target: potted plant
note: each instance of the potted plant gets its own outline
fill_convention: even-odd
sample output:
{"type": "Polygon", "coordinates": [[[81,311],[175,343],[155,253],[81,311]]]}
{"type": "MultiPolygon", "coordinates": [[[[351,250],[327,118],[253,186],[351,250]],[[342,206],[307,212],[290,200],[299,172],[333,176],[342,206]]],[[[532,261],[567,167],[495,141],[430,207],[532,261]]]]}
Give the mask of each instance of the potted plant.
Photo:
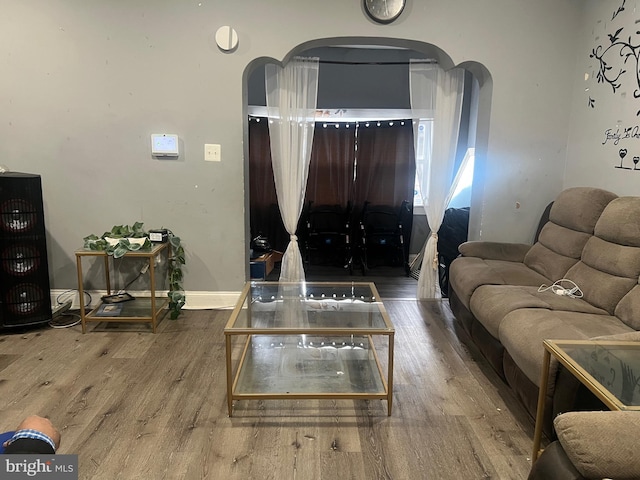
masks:
{"type": "Polygon", "coordinates": [[[144,231],[142,222],[136,222],[133,226],[125,225],[113,226],[111,231],[105,232],[100,238],[93,234],[84,238],[84,248],[96,251],[104,251],[115,258],[120,258],[129,251],[134,251],[151,248],[151,243],[146,232],[144,231]]]}
{"type": "MultiPolygon", "coordinates": [[[[95,251],[103,251],[115,258],[123,257],[128,251],[149,250],[152,245],[147,232],[143,229],[143,222],[135,222],[133,226],[125,225],[113,226],[111,230],[99,237],[94,234],[84,237],[84,248],[95,251]]],[[[170,318],[175,319],[179,316],[185,303],[185,296],[182,284],[183,278],[182,268],[186,262],[184,249],[181,244],[181,239],[168,230],[171,249],[171,255],[168,262],[169,278],[169,289],[168,294],[169,302],[170,318]]]]}

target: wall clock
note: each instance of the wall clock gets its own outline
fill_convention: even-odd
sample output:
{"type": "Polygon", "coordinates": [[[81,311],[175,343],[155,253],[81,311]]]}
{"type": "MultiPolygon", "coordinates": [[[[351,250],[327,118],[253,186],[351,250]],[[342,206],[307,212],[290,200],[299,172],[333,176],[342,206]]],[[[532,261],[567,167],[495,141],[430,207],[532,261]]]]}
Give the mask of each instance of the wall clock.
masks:
{"type": "Polygon", "coordinates": [[[406,0],[363,0],[365,11],[371,19],[378,23],[387,24],[392,22],[398,18],[402,12],[406,4],[406,0]]]}

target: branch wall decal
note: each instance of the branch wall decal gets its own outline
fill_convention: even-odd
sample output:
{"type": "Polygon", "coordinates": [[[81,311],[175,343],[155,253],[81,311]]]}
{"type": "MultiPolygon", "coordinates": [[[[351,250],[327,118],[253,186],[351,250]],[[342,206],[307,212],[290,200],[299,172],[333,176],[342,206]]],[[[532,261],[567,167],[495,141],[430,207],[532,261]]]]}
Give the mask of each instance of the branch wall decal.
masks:
{"type": "MultiPolygon", "coordinates": [[[[628,71],[624,68],[628,65],[632,68],[635,74],[635,88],[633,94],[634,98],[640,98],[640,43],[634,44],[630,34],[625,41],[619,38],[625,27],[621,27],[616,30],[614,34],[607,34],[610,42],[609,46],[600,45],[596,46],[591,52],[590,57],[596,59],[599,63],[599,68],[596,76],[598,83],[605,83],[610,85],[614,94],[622,85],[622,77],[628,71]],[[622,66],[616,72],[611,65],[619,56],[622,60],[622,66]]],[[[640,31],[636,31],[635,34],[640,36],[640,31]]],[[[640,109],[635,115],[640,116],[640,109]]]]}
{"type": "MultiPolygon", "coordinates": [[[[621,0],[611,16],[611,25],[605,20],[598,20],[596,25],[603,24],[605,30],[598,33],[594,30],[594,45],[588,57],[596,62],[590,66],[591,75],[585,73],[585,80],[592,78],[606,88],[599,93],[589,87],[584,90],[588,93],[587,108],[594,109],[598,106],[608,106],[608,102],[597,102],[598,94],[609,94],[621,96],[622,105],[630,105],[629,100],[640,100],[640,31],[637,26],[640,21],[633,21],[634,9],[626,9],[626,0],[621,0]],[[626,93],[631,86],[633,89],[633,99],[628,98],[626,93]]],[[[640,157],[636,143],[640,138],[640,125],[624,125],[624,117],[619,117],[614,127],[605,129],[603,145],[609,144],[617,145],[621,142],[634,143],[627,148],[619,148],[613,166],[618,169],[640,172],[640,157]]],[[[640,117],[640,105],[635,104],[636,117],[640,117]]]]}

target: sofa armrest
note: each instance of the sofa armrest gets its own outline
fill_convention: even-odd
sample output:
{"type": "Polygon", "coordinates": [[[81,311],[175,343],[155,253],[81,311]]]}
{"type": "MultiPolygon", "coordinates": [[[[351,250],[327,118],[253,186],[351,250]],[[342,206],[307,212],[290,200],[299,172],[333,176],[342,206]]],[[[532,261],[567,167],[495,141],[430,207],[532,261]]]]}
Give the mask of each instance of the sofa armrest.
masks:
{"type": "Polygon", "coordinates": [[[640,435],[640,413],[632,411],[608,411],[586,412],[567,412],[556,417],[554,424],[558,438],[567,456],[579,472],[586,478],[610,478],[623,479],[640,478],[640,457],[637,453],[637,440],[640,435]]]}
{"type": "Polygon", "coordinates": [[[474,257],[490,260],[501,260],[515,262],[523,262],[526,254],[532,246],[527,244],[479,241],[470,241],[464,243],[459,246],[459,251],[463,256],[474,257]]]}
{"type": "Polygon", "coordinates": [[[591,340],[603,341],[621,341],[636,342],[640,342],[640,331],[635,331],[631,332],[627,332],[618,334],[610,335],[595,337],[591,338],[591,340]]]}

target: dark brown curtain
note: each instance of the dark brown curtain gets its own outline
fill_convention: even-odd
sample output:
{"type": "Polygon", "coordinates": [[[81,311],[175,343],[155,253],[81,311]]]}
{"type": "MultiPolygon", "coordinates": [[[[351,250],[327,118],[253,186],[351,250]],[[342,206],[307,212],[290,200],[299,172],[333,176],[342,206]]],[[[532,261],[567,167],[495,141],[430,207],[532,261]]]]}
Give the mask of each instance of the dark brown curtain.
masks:
{"type": "MultiPolygon", "coordinates": [[[[397,121],[349,123],[316,123],[306,194],[305,205],[339,205],[344,208],[350,203],[353,210],[355,224],[365,202],[375,205],[387,205],[399,208],[404,200],[412,204],[415,181],[415,166],[413,144],[413,132],[411,120],[397,121]]],[[[288,237],[280,217],[271,162],[268,123],[266,118],[251,118],[249,125],[250,225],[252,238],[260,234],[267,236],[273,248],[282,252],[286,248],[288,237]]],[[[405,234],[410,235],[410,225],[405,234]]]]}
{"type": "Polygon", "coordinates": [[[250,222],[251,238],[262,235],[268,238],[272,248],[279,251],[284,251],[289,240],[289,236],[282,222],[278,205],[271,159],[270,144],[267,118],[250,118],[249,123],[249,172],[250,194],[250,222]]]}
{"type": "Polygon", "coordinates": [[[370,204],[369,208],[388,207],[396,212],[403,227],[403,241],[405,262],[408,258],[413,219],[413,201],[415,185],[415,155],[413,143],[413,128],[411,119],[379,122],[361,122],[358,129],[357,140],[356,172],[353,217],[360,220],[365,204],[370,204]]]}
{"type": "Polygon", "coordinates": [[[355,123],[347,124],[335,124],[317,123],[315,129],[306,194],[306,203],[311,202],[315,205],[338,205],[345,208],[353,198],[354,188],[355,136],[356,130],[355,123]]]}
{"type": "Polygon", "coordinates": [[[360,122],[358,130],[358,145],[356,171],[355,190],[353,201],[356,206],[362,206],[366,202],[376,205],[387,205],[399,207],[403,201],[413,202],[415,183],[415,159],[413,143],[413,129],[411,120],[387,122],[360,122]]]}

